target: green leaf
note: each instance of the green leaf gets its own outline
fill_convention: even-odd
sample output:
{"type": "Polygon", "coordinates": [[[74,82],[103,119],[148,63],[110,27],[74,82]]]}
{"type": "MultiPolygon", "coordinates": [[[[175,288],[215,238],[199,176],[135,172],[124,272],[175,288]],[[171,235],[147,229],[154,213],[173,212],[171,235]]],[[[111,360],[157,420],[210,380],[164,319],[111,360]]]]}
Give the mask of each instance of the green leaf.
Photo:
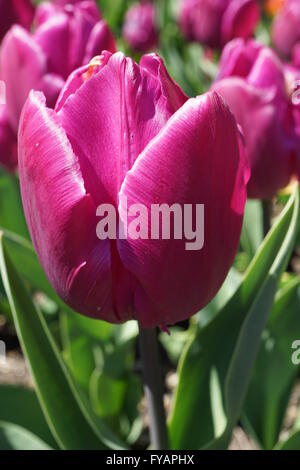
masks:
{"type": "Polygon", "coordinates": [[[295,450],[299,451],[300,447],[300,430],[296,430],[298,431],[293,431],[285,441],[281,442],[276,446],[276,450],[295,450]]]}
{"type": "Polygon", "coordinates": [[[16,328],[21,345],[30,365],[35,382],[40,403],[47,422],[55,439],[61,448],[70,449],[102,449],[114,443],[104,443],[105,439],[95,427],[79,395],[63,362],[43,317],[35,307],[26,289],[16,271],[7,253],[4,239],[0,236],[0,266],[3,282],[12,311],[16,328]]]}
{"type": "Polygon", "coordinates": [[[243,226],[241,238],[241,244],[244,250],[253,258],[263,240],[263,219],[262,206],[260,200],[247,200],[245,210],[243,226]]]}
{"type": "Polygon", "coordinates": [[[276,291],[278,281],[288,262],[292,250],[296,232],[299,209],[299,198],[298,189],[295,185],[292,197],[264,241],[250,265],[240,286],[226,305],[204,328],[197,332],[185,349],[179,365],[179,382],[169,425],[170,441],[173,449],[224,448],[228,446],[234,426],[239,418],[262,334],[276,291]]]}
{"type": "Polygon", "coordinates": [[[19,386],[7,385],[0,385],[0,421],[3,421],[15,424],[26,429],[37,436],[51,447],[55,448],[56,444],[51,434],[40,407],[38,400],[34,391],[30,389],[19,386]]]}
{"type": "Polygon", "coordinates": [[[91,377],[90,384],[90,397],[93,409],[98,416],[104,418],[118,415],[122,408],[126,394],[127,382],[125,379],[116,379],[110,376],[103,371],[98,371],[96,368],[91,377]]]}
{"type": "Polygon", "coordinates": [[[124,2],[124,0],[110,0],[109,2],[106,0],[98,0],[98,4],[101,10],[103,17],[115,33],[119,32],[122,24],[123,16],[126,10],[127,4],[129,2],[124,2]]]}
{"type": "Polygon", "coordinates": [[[174,365],[177,365],[178,361],[187,342],[191,338],[192,332],[192,327],[185,330],[179,327],[171,327],[170,330],[170,335],[165,332],[160,332],[159,339],[167,353],[170,360],[174,365]]]}
{"type": "Polygon", "coordinates": [[[112,337],[114,330],[114,325],[104,321],[88,318],[74,312],[70,312],[70,317],[72,320],[80,329],[91,337],[102,342],[102,341],[106,341],[112,337]]]}
{"type": "Polygon", "coordinates": [[[95,361],[93,353],[93,345],[90,339],[87,335],[83,334],[81,329],[79,329],[76,323],[75,324],[70,314],[62,313],[60,316],[60,326],[61,338],[63,346],[63,356],[75,380],[83,387],[88,388],[91,375],[95,368],[95,361]]]}
{"type": "Polygon", "coordinates": [[[17,425],[10,423],[4,422],[0,422],[0,450],[51,450],[51,448],[38,437],[33,434],[29,431],[17,425]]]}
{"type": "Polygon", "coordinates": [[[272,449],[278,440],[289,399],[300,368],[293,364],[291,359],[292,353],[291,345],[295,339],[295,331],[300,331],[300,276],[292,279],[278,293],[266,328],[263,333],[263,337],[245,402],[244,411],[246,422],[254,432],[261,445],[267,449],[272,449]]]}
{"type": "Polygon", "coordinates": [[[5,241],[5,247],[19,275],[27,281],[32,289],[44,292],[47,295],[58,305],[65,311],[74,314],[73,310],[65,304],[55,292],[51,286],[40,264],[31,242],[23,237],[7,230],[3,230],[3,235],[2,236],[5,241]]]}
{"type": "Polygon", "coordinates": [[[18,178],[13,174],[0,172],[0,228],[14,232],[28,239],[29,237],[28,231],[24,215],[21,199],[18,178]]]}

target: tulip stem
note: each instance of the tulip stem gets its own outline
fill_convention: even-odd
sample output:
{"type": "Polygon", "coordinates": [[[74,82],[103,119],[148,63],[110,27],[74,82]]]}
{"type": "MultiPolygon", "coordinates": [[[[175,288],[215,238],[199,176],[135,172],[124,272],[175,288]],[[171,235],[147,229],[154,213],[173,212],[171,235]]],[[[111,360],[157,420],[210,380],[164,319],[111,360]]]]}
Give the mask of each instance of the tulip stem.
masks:
{"type": "Polygon", "coordinates": [[[139,338],[140,350],[143,368],[144,386],[145,394],[147,402],[150,425],[150,430],[151,448],[154,450],[168,450],[168,437],[165,411],[163,401],[163,392],[164,390],[160,364],[157,336],[155,328],[147,329],[139,327],[139,338]]]}
{"type": "Polygon", "coordinates": [[[272,204],[270,200],[264,200],[262,201],[263,215],[263,225],[264,237],[266,236],[269,231],[271,227],[271,210],[272,204]]]}

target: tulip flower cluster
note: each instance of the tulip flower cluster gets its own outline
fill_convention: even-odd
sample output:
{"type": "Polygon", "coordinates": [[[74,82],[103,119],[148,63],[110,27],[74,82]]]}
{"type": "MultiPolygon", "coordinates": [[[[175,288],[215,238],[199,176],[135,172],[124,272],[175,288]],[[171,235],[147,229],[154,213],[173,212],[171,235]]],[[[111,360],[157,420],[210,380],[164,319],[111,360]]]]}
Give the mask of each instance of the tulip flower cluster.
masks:
{"type": "MultiPolygon", "coordinates": [[[[299,263],[300,183],[300,0],[0,0],[0,374],[6,351],[5,342],[8,331],[11,345],[21,346],[30,367],[34,390],[0,385],[0,449],[104,450],[104,463],[140,463],[148,457],[118,457],[115,449],[217,449],[234,448],[236,426],[240,426],[261,449],[292,449],[300,445],[298,421],[284,429],[290,398],[299,376],[300,341],[295,332],[300,331],[299,263]],[[26,400],[26,416],[19,420],[16,410],[26,400]],[[178,384],[173,394],[173,376],[178,384]],[[277,377],[279,385],[273,392],[277,377]]],[[[173,455],[162,463],[192,463],[197,454],[173,455]]]]}
{"type": "Polygon", "coordinates": [[[252,36],[255,28],[260,18],[260,10],[258,0],[182,0],[182,5],[180,15],[180,25],[185,36],[189,40],[197,41],[213,48],[221,48],[230,40],[237,37],[248,38],[252,36]]]}
{"type": "Polygon", "coordinates": [[[102,20],[98,9],[94,2],[89,0],[61,6],[47,2],[41,4],[37,9],[35,17],[35,31],[31,34],[19,25],[14,25],[5,36],[2,43],[0,53],[0,75],[6,86],[6,106],[0,108],[0,163],[13,170],[17,163],[16,140],[19,120],[22,108],[31,89],[39,90],[43,92],[46,98],[48,106],[53,107],[68,75],[77,67],[90,61],[93,56],[105,49],[115,52],[115,42],[113,36],[104,20],[102,20]]]}

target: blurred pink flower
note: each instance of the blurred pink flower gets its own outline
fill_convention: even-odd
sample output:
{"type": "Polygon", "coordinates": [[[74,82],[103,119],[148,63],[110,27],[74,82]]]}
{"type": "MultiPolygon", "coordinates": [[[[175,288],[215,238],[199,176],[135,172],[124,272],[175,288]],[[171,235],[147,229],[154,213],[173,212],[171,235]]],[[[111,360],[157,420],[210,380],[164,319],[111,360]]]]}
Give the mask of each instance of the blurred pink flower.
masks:
{"type": "Polygon", "coordinates": [[[247,39],[252,36],[255,28],[260,18],[260,10],[258,0],[181,0],[181,6],[179,22],[186,39],[197,41],[213,48],[221,48],[229,41],[234,38],[239,37],[247,39]]]}
{"type": "Polygon", "coordinates": [[[123,35],[126,40],[132,49],[142,52],[146,52],[157,46],[158,40],[158,34],[155,22],[155,8],[153,4],[148,1],[136,3],[127,11],[123,27],[123,35]]]}
{"type": "Polygon", "coordinates": [[[222,53],[218,77],[213,87],[227,102],[243,130],[251,168],[251,176],[248,186],[248,197],[264,199],[273,197],[279,189],[287,185],[292,177],[296,172],[297,158],[299,158],[300,149],[297,125],[299,110],[299,105],[293,103],[292,96],[295,90],[296,78],[296,70],[292,74],[291,69],[286,67],[271,49],[252,40],[247,41],[236,39],[226,45],[222,53]]]}
{"type": "Polygon", "coordinates": [[[42,91],[46,98],[48,106],[53,107],[68,75],[76,68],[90,61],[92,57],[106,49],[115,52],[114,38],[107,25],[101,18],[97,7],[94,1],[83,1],[75,4],[62,7],[46,2],[42,3],[37,9],[35,21],[36,25],[35,31],[31,34],[20,26],[16,25],[12,27],[4,37],[0,52],[0,78],[6,83],[6,102],[4,115],[7,121],[5,126],[11,125],[11,132],[4,131],[0,133],[0,162],[10,167],[17,164],[16,153],[14,158],[8,154],[8,148],[14,148],[21,111],[30,90],[33,89],[42,91]],[[8,137],[13,139],[12,144],[8,146],[8,137]],[[1,138],[5,138],[5,144],[1,142],[1,138]]]}
{"type": "Polygon", "coordinates": [[[294,48],[300,44],[300,4],[299,0],[285,0],[283,6],[275,18],[272,29],[272,38],[275,46],[279,53],[287,58],[292,58],[293,54],[296,54],[295,60],[300,64],[299,53],[299,47],[297,52],[294,48]]]}

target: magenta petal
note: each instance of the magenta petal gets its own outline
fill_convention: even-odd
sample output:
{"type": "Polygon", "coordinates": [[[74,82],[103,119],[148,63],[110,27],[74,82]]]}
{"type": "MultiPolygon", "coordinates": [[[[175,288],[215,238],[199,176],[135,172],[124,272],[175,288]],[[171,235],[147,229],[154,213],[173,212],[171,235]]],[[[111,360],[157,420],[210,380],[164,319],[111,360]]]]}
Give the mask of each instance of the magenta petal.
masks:
{"type": "Polygon", "coordinates": [[[12,128],[8,119],[7,110],[6,106],[0,104],[0,164],[10,170],[14,170],[17,165],[17,140],[16,135],[12,128]]]}
{"type": "Polygon", "coordinates": [[[254,65],[247,79],[248,83],[259,88],[265,88],[267,91],[273,88],[275,93],[283,98],[285,98],[286,95],[284,69],[282,63],[276,55],[271,49],[267,48],[263,48],[260,52],[254,65]]]}
{"type": "Polygon", "coordinates": [[[188,101],[180,108],[139,156],[133,167],[127,174],[120,191],[120,199],[119,211],[121,219],[125,220],[124,205],[125,196],[129,207],[133,204],[144,204],[150,214],[151,204],[205,204],[204,247],[197,251],[189,251],[185,249],[185,239],[181,240],[127,239],[118,241],[118,249],[123,263],[135,278],[134,306],[137,318],[143,326],[152,326],[158,324],[171,324],[189,317],[210,301],[222,284],[231,265],[238,246],[246,196],[246,182],[248,170],[244,153],[240,153],[238,130],[233,116],[220,98],[214,92],[188,101]],[[166,268],[162,270],[162,260],[166,268]]]}
{"type": "Polygon", "coordinates": [[[56,13],[44,22],[36,31],[33,38],[43,51],[47,60],[47,66],[49,71],[60,75],[66,78],[70,72],[71,67],[69,54],[68,54],[70,38],[69,19],[67,15],[62,13],[56,13]]]}
{"type": "Polygon", "coordinates": [[[58,97],[62,89],[65,84],[65,81],[58,75],[49,73],[44,75],[40,83],[39,91],[43,92],[46,98],[47,106],[51,108],[54,108],[58,97]]]}
{"type": "Polygon", "coordinates": [[[69,96],[59,112],[63,126],[74,149],[79,158],[85,184],[95,201],[103,203],[103,194],[106,195],[104,202],[118,204],[118,192],[126,173],[132,166],[136,158],[149,142],[165,124],[173,112],[159,80],[145,69],[139,66],[131,59],[127,59],[120,53],[113,54],[106,64],[80,87],[74,94],[69,96]]]}
{"type": "Polygon", "coordinates": [[[45,101],[41,93],[31,92],[22,114],[19,133],[19,166],[21,189],[24,208],[32,240],[45,271],[55,289],[64,300],[82,313],[96,317],[100,315],[110,321],[118,321],[113,314],[111,283],[111,256],[110,241],[99,241],[96,236],[96,209],[91,196],[86,191],[82,177],[78,160],[72,149],[70,144],[55,112],[45,107],[45,101]]]}
{"type": "Polygon", "coordinates": [[[162,59],[157,54],[153,53],[151,54],[143,55],[140,61],[140,66],[152,75],[157,79],[160,86],[165,97],[165,104],[170,110],[172,114],[178,109],[187,101],[188,97],[184,93],[176,82],[170,77],[162,59]]]}
{"type": "Polygon", "coordinates": [[[224,48],[220,59],[219,70],[217,80],[231,76],[247,77],[260,52],[264,47],[262,44],[250,39],[246,41],[240,38],[236,38],[226,44],[224,48]]]}
{"type": "Polygon", "coordinates": [[[1,76],[6,84],[6,94],[8,115],[13,129],[17,131],[20,114],[29,92],[32,89],[39,89],[40,83],[43,76],[46,71],[46,62],[42,51],[31,37],[28,32],[19,26],[14,26],[7,34],[4,39],[1,47],[0,62],[1,76]]]}
{"type": "Polygon", "coordinates": [[[81,87],[86,80],[83,78],[89,69],[89,65],[84,65],[86,66],[81,67],[70,74],[61,91],[56,103],[55,110],[59,111],[69,96],[77,91],[77,89],[81,87]]]}
{"type": "Polygon", "coordinates": [[[222,19],[222,40],[224,44],[236,37],[247,38],[251,37],[260,19],[260,8],[257,0],[231,0],[229,3],[222,19]]]}
{"type": "Polygon", "coordinates": [[[36,29],[37,28],[47,21],[54,15],[59,11],[57,6],[49,1],[45,1],[41,3],[37,7],[34,20],[35,24],[36,29]]]}
{"type": "Polygon", "coordinates": [[[93,57],[101,54],[103,50],[109,51],[113,53],[116,52],[116,45],[114,37],[108,26],[105,21],[101,20],[102,21],[97,22],[91,32],[86,48],[85,56],[83,61],[86,65],[93,57]]]}

